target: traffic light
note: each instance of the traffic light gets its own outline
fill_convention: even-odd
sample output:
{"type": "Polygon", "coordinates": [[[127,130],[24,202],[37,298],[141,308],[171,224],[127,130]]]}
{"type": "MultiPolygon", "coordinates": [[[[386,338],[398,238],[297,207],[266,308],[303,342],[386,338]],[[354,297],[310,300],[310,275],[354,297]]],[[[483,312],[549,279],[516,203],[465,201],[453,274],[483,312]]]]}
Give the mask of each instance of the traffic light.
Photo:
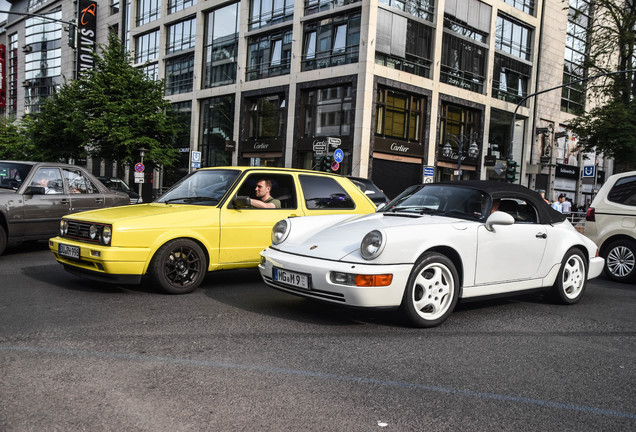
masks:
{"type": "Polygon", "coordinates": [[[326,155],[322,157],[321,166],[321,171],[330,172],[331,170],[331,165],[333,161],[333,156],[331,155],[326,155]]]}
{"type": "Polygon", "coordinates": [[[517,181],[517,162],[516,162],[512,160],[508,160],[507,163],[506,171],[505,178],[506,176],[506,181],[510,183],[513,183],[517,181]]]}

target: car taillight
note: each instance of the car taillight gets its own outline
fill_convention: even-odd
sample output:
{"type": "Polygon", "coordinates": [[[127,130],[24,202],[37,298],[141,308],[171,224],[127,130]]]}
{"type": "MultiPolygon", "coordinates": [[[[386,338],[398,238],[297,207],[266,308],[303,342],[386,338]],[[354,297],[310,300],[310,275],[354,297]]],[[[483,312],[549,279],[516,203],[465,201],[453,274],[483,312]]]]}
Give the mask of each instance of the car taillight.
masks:
{"type": "Polygon", "coordinates": [[[586,214],[586,221],[596,222],[595,221],[595,211],[593,207],[589,207],[586,214]]]}

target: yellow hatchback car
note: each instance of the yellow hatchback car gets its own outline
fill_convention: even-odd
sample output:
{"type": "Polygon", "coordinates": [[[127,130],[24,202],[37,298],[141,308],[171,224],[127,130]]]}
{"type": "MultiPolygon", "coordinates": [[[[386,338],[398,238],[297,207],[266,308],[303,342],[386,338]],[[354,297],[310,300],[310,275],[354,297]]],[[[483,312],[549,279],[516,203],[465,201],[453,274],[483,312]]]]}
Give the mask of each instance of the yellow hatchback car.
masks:
{"type": "Polygon", "coordinates": [[[144,274],[165,291],[174,294],[190,293],[199,286],[207,271],[241,268],[256,267],[260,260],[259,252],[271,243],[271,229],[276,222],[289,217],[328,214],[365,214],[375,212],[376,205],[353,183],[343,176],[314,171],[280,168],[242,167],[217,167],[201,169],[184,178],[153,203],[104,209],[73,214],[61,219],[59,236],[49,239],[49,246],[58,261],[71,273],[88,278],[113,283],[140,283],[144,274]]]}

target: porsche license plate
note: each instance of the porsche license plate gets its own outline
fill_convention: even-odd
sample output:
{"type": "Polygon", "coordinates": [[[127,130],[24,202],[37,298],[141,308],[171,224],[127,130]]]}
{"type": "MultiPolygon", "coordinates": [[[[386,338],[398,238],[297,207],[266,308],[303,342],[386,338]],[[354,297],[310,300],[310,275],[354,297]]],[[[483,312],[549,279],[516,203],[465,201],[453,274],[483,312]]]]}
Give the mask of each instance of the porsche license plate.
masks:
{"type": "Polygon", "coordinates": [[[59,254],[64,257],[73,259],[78,260],[80,259],[80,247],[69,245],[64,244],[60,243],[58,247],[59,254]]]}
{"type": "Polygon", "coordinates": [[[289,271],[276,268],[273,269],[274,280],[281,283],[299,288],[309,289],[309,279],[308,275],[289,271]]]}

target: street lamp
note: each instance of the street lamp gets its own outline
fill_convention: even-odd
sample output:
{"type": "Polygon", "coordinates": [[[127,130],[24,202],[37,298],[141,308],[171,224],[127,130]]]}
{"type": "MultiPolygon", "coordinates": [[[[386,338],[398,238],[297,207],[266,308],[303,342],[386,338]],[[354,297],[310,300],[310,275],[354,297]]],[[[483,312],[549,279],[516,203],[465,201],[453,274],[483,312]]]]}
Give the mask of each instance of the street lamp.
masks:
{"type": "Polygon", "coordinates": [[[457,163],[458,179],[461,180],[462,176],[462,172],[461,167],[463,155],[463,149],[466,142],[470,141],[471,143],[468,149],[468,156],[475,159],[479,153],[479,147],[476,141],[477,133],[474,133],[469,135],[459,134],[460,135],[446,134],[446,143],[441,150],[444,157],[451,158],[453,154],[453,146],[451,142],[457,147],[457,163]]]}

